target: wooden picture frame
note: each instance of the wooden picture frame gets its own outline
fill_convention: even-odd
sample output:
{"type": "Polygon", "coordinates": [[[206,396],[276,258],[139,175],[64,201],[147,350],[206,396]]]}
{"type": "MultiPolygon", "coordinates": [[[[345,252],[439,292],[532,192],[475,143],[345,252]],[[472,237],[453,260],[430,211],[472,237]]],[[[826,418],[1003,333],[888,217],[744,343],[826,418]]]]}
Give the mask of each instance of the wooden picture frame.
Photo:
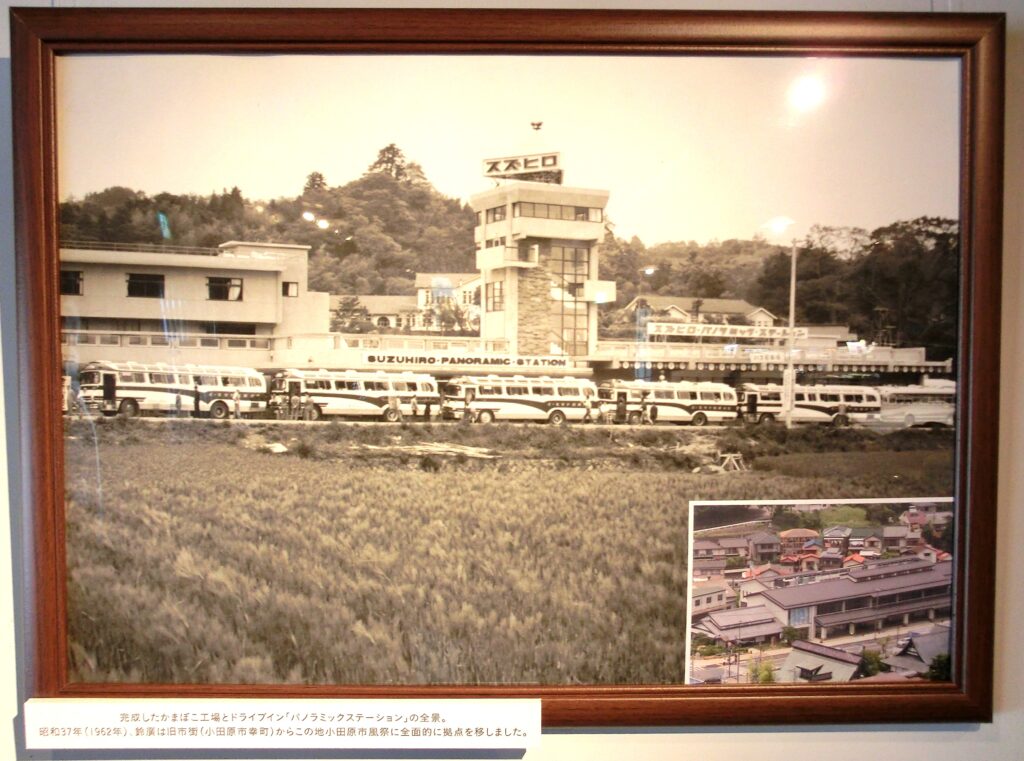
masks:
{"type": "Polygon", "coordinates": [[[1004,21],[1002,15],[761,13],[731,12],[445,10],[230,10],[226,9],[78,10],[18,8],[12,10],[15,183],[21,400],[32,446],[26,451],[25,518],[33,536],[29,599],[32,603],[32,693],[34,697],[169,696],[265,697],[542,697],[545,726],[630,725],[764,725],[991,720],[995,573],[1002,163],[1004,21]],[[696,56],[830,56],[957,59],[961,64],[961,231],[957,432],[953,676],[950,683],[728,686],[695,689],[684,685],[560,686],[287,686],[112,684],[70,683],[66,646],[60,348],[55,58],[94,53],[201,53],[429,53],[696,56]]]}

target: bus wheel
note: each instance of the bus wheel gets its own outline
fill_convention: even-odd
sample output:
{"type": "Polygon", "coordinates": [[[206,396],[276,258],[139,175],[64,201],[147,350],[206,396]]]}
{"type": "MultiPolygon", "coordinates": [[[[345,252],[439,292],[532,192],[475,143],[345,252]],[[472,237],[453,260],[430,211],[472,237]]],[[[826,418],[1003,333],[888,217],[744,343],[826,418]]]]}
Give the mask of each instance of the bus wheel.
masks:
{"type": "Polygon", "coordinates": [[[566,422],[566,414],[560,410],[553,410],[548,417],[548,421],[551,425],[558,426],[563,426],[566,422]]]}
{"type": "Polygon", "coordinates": [[[229,409],[226,403],[222,401],[217,401],[212,404],[210,408],[210,416],[215,419],[220,420],[226,420],[229,416],[229,409]]]}
{"type": "Polygon", "coordinates": [[[769,413],[762,413],[757,419],[757,424],[771,424],[775,422],[775,416],[769,413]]]}
{"type": "Polygon", "coordinates": [[[383,418],[385,422],[394,423],[399,421],[400,417],[399,411],[391,408],[387,408],[383,414],[383,418]]]}
{"type": "Polygon", "coordinates": [[[707,417],[703,412],[699,412],[694,414],[690,423],[694,426],[700,427],[706,425],[708,421],[707,417]]]}
{"type": "Polygon", "coordinates": [[[639,425],[641,422],[641,412],[633,410],[635,411],[630,411],[627,415],[627,423],[630,425],[639,425]]]}
{"type": "Polygon", "coordinates": [[[833,427],[847,427],[850,423],[849,418],[845,415],[839,414],[834,417],[832,423],[833,427]]]}
{"type": "Polygon", "coordinates": [[[495,416],[493,412],[489,410],[483,410],[478,414],[476,419],[478,423],[484,424],[488,424],[494,422],[495,416]]]}
{"type": "Polygon", "coordinates": [[[904,427],[909,428],[913,427],[916,423],[916,418],[912,415],[908,414],[904,420],[904,427]]]}
{"type": "Polygon", "coordinates": [[[140,413],[140,409],[138,403],[132,399],[127,399],[122,401],[119,407],[118,414],[126,418],[130,418],[137,417],[140,413]]]}

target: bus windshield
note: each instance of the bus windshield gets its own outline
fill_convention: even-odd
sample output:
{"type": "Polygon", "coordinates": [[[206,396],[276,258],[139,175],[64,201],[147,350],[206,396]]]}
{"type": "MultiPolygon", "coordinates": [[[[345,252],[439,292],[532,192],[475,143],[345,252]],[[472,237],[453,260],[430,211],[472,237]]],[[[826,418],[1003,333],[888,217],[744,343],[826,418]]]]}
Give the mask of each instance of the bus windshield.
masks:
{"type": "Polygon", "coordinates": [[[80,386],[97,386],[101,385],[101,373],[94,371],[80,373],[80,386]]]}

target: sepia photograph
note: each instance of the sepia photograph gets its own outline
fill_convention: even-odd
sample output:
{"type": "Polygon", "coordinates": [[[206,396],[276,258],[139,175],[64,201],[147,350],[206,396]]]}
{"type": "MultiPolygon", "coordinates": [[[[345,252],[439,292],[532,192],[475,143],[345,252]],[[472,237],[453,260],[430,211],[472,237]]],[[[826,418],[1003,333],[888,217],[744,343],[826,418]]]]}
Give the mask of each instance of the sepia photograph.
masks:
{"type": "Polygon", "coordinates": [[[691,503],[689,642],[691,684],[801,684],[945,681],[951,680],[951,626],[954,535],[953,500],[940,498],[855,500],[691,503]]]}
{"type": "Polygon", "coordinates": [[[952,501],[957,472],[962,104],[959,58],[774,56],[222,55],[60,55],[56,63],[67,656],[70,683],[342,685],[688,685],[901,678],[948,680],[952,501]]]}

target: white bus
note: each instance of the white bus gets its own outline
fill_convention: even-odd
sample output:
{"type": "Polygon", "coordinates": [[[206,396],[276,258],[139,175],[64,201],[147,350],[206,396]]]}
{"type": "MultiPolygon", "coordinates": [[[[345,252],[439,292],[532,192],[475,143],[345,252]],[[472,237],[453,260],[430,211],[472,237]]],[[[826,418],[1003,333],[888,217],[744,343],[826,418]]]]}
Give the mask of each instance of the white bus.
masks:
{"type": "Polygon", "coordinates": [[[590,380],[571,377],[554,378],[548,377],[527,378],[523,376],[502,377],[492,375],[483,377],[467,376],[453,378],[444,388],[445,397],[442,406],[442,415],[449,419],[464,419],[468,411],[469,419],[484,423],[498,421],[537,421],[560,425],[570,421],[583,421],[588,418],[596,422],[599,412],[596,385],[590,380]]]}
{"type": "Polygon", "coordinates": [[[79,369],[80,395],[87,409],[107,415],[119,414],[127,418],[147,413],[155,413],[208,416],[217,419],[226,419],[234,415],[236,403],[240,415],[261,415],[266,411],[267,385],[265,376],[256,369],[232,366],[151,364],[124,362],[94,361],[79,369]]]}
{"type": "Polygon", "coordinates": [[[391,423],[411,415],[426,417],[436,414],[441,406],[437,380],[431,375],[410,372],[390,373],[382,371],[366,371],[350,370],[340,371],[287,369],[275,375],[271,382],[271,404],[278,416],[317,420],[327,416],[346,416],[379,418],[391,423]]]}
{"type": "Polygon", "coordinates": [[[604,416],[622,422],[637,424],[642,422],[644,402],[648,405],[648,412],[653,422],[688,423],[697,426],[735,421],[738,416],[737,394],[733,388],[723,383],[705,382],[681,382],[629,380],[615,380],[601,384],[598,390],[604,416]]]}
{"type": "Polygon", "coordinates": [[[930,380],[921,385],[895,386],[882,386],[878,388],[881,402],[880,422],[909,427],[920,425],[934,425],[953,426],[955,419],[955,404],[956,386],[955,381],[930,380]]]}
{"type": "MultiPolygon", "coordinates": [[[[823,423],[841,426],[857,423],[877,422],[880,414],[880,397],[878,391],[872,387],[848,385],[795,385],[792,416],[793,423],[823,423]]],[[[748,384],[741,385],[741,405],[745,419],[752,422],[766,423],[784,419],[783,386],[778,384],[748,384]]]]}

